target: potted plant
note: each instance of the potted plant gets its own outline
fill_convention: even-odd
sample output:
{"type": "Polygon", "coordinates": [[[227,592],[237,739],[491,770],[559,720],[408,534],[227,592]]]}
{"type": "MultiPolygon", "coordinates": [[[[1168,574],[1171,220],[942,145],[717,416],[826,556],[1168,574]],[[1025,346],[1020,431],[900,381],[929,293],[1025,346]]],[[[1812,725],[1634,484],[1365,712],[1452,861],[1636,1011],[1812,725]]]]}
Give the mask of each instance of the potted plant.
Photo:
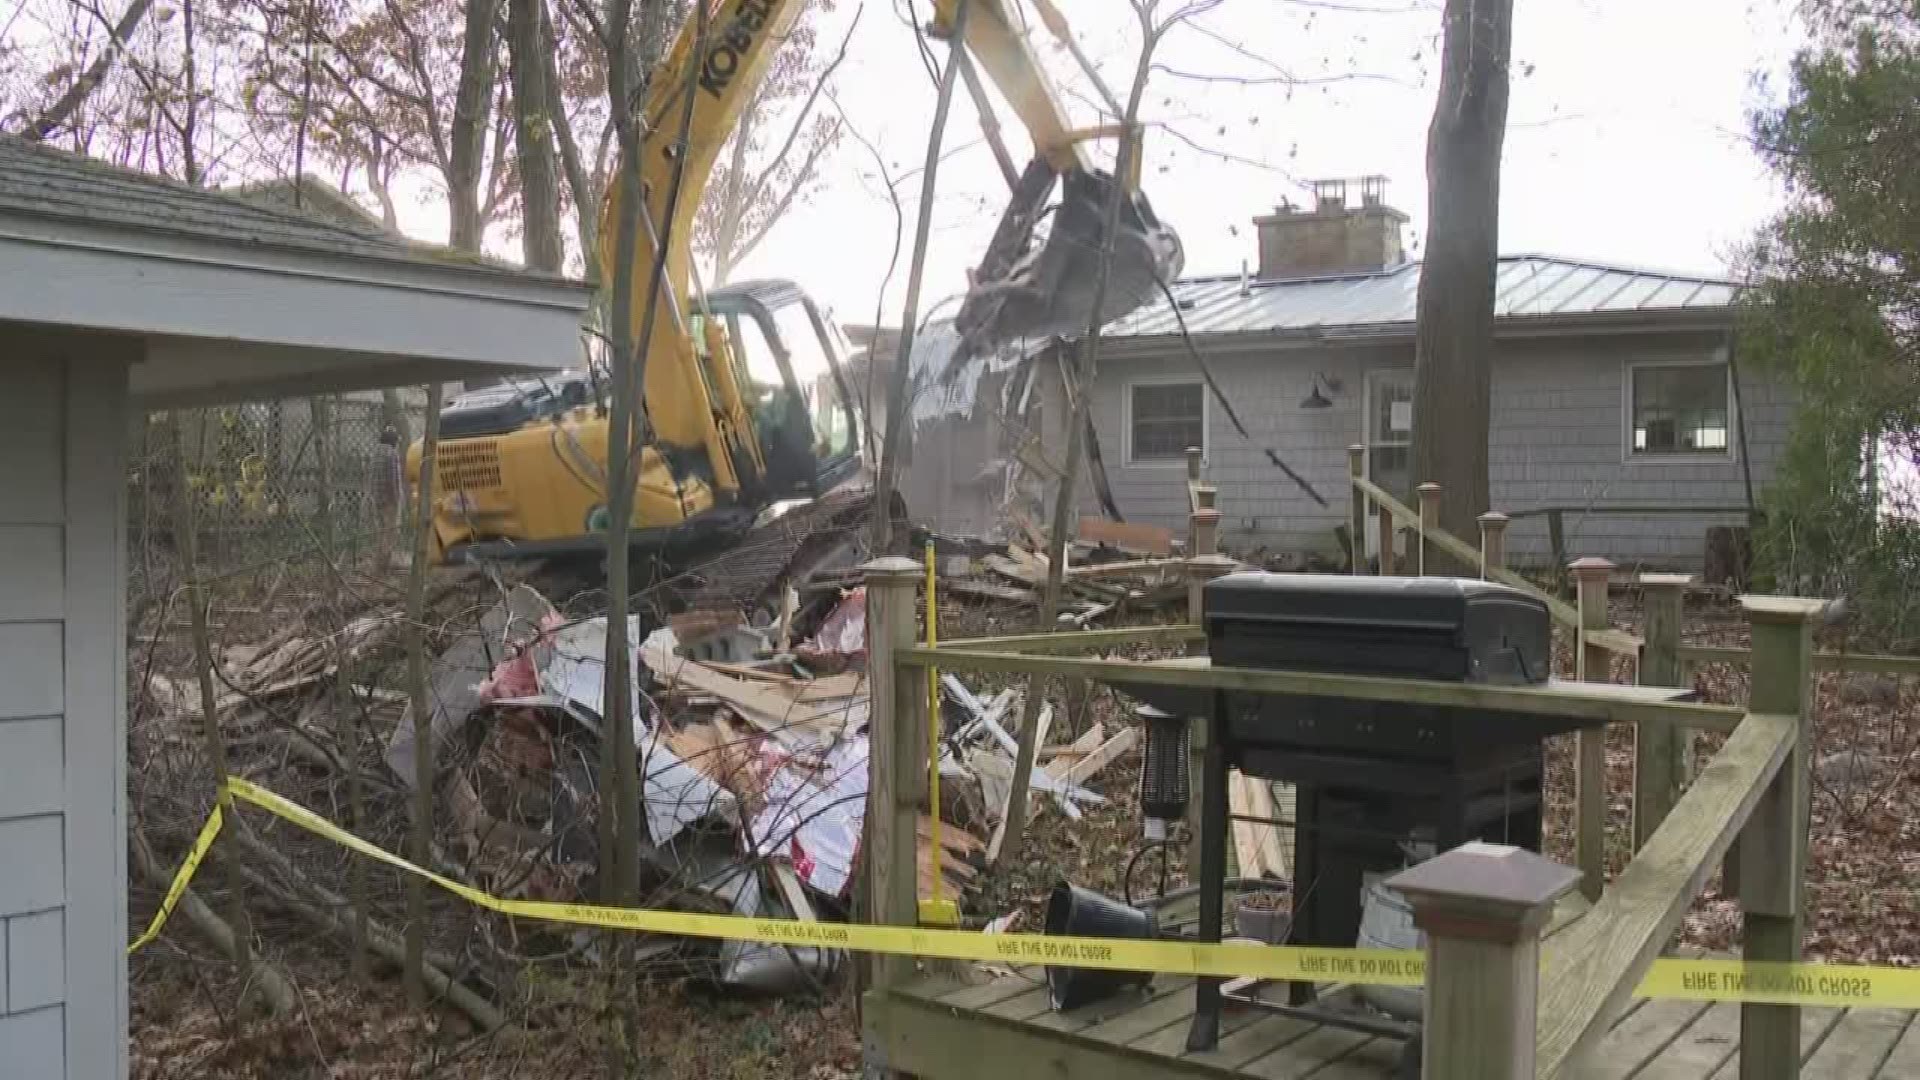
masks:
{"type": "Polygon", "coordinates": [[[1234,911],[1237,936],[1267,944],[1276,944],[1285,939],[1290,928],[1291,905],[1288,893],[1277,889],[1262,889],[1242,894],[1237,898],[1234,911]]]}

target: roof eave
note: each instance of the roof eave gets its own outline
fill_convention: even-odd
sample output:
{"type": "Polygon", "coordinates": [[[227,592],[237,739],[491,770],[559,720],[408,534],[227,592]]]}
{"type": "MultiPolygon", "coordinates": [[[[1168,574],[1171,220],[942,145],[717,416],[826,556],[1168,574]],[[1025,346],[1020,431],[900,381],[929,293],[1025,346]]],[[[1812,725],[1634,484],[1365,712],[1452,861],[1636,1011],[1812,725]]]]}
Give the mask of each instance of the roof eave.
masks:
{"type": "Polygon", "coordinates": [[[306,274],[378,283],[410,278],[418,285],[523,300],[546,301],[584,309],[592,284],[545,272],[471,262],[451,250],[413,242],[387,256],[351,249],[325,250],[310,246],[214,238],[158,227],[148,228],[83,220],[64,215],[38,214],[13,208],[0,210],[0,237],[44,244],[179,261],[208,261],[270,272],[306,274]]]}

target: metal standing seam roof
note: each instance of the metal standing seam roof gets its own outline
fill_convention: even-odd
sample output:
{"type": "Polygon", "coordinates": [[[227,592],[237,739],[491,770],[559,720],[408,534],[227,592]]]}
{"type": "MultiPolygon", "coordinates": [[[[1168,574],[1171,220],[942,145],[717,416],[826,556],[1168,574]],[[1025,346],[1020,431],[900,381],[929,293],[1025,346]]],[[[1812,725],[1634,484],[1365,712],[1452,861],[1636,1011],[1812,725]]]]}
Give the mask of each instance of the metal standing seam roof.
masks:
{"type": "MultiPolygon", "coordinates": [[[[1311,278],[1252,280],[1243,291],[1239,275],[1188,279],[1172,284],[1189,332],[1196,334],[1266,333],[1414,325],[1421,265],[1409,263],[1380,272],[1311,278]]],[[[1731,305],[1740,286],[1729,280],[1570,260],[1540,255],[1501,256],[1496,279],[1496,318],[1569,317],[1723,309],[1731,305]]],[[[1178,334],[1181,327],[1165,301],[1158,301],[1109,324],[1104,334],[1119,338],[1178,334]]]]}
{"type": "Polygon", "coordinates": [[[272,209],[248,198],[187,185],[8,136],[0,136],[0,215],[11,214],[167,234],[222,243],[288,249],[329,255],[464,268],[538,279],[562,279],[399,237],[377,228],[356,228],[331,220],[272,209]]]}

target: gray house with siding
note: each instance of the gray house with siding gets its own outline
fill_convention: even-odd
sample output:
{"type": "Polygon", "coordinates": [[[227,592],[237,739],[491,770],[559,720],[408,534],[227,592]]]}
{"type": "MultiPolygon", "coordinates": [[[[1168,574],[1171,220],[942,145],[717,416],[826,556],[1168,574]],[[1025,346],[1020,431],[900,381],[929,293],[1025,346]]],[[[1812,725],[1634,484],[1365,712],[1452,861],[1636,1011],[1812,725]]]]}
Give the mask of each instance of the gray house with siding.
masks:
{"type": "MultiPolygon", "coordinates": [[[[1416,298],[1422,266],[1403,257],[1400,215],[1370,182],[1354,206],[1340,184],[1322,185],[1318,204],[1258,217],[1259,271],[1174,282],[1173,299],[1141,309],[1107,327],[1092,401],[1099,465],[1082,491],[1097,491],[1100,477],[1123,518],[1186,530],[1186,447],[1200,446],[1223,513],[1222,543],[1241,552],[1342,557],[1338,529],[1349,520],[1348,446],[1364,445],[1367,472],[1377,483],[1406,495],[1420,478],[1408,475],[1416,298]],[[1237,432],[1192,357],[1197,350],[1248,433],[1237,432]],[[1322,507],[1269,462],[1272,449],[1326,500],[1322,507]]],[[[1500,259],[1491,394],[1490,477],[1492,506],[1515,515],[1508,547],[1516,564],[1550,561],[1549,516],[1561,521],[1566,552],[1607,556],[1623,566],[1699,568],[1709,528],[1746,524],[1745,508],[1764,491],[1783,448],[1794,407],[1787,387],[1739,365],[1733,331],[1734,282],[1540,255],[1513,255],[1500,259]]],[[[999,500],[1019,486],[1011,475],[979,483],[982,459],[1032,480],[1063,447],[1058,365],[1045,351],[1023,368],[999,362],[949,384],[967,387],[968,405],[921,427],[914,469],[912,509],[928,508],[960,531],[1006,516],[999,500]],[[998,369],[1033,387],[993,384],[998,369]]],[[[1089,493],[1086,511],[1102,513],[1102,501],[1089,493]]]]}
{"type": "Polygon", "coordinates": [[[566,364],[574,358],[586,290],[562,279],[447,259],[388,238],[283,213],[0,137],[0,471],[0,780],[0,1075],[10,1080],[97,1080],[127,1075],[127,839],[125,683],[125,460],[131,423],[144,409],[448,380],[566,364]]]}

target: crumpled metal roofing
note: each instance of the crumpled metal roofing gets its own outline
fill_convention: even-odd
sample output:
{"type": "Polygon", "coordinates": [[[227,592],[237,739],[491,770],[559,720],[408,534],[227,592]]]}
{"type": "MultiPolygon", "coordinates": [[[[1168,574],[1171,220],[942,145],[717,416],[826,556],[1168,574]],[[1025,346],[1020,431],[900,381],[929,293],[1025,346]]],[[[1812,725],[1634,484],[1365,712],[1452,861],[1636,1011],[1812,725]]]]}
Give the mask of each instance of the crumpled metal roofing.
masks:
{"type": "MultiPolygon", "coordinates": [[[[1171,286],[1191,334],[1220,334],[1325,330],[1414,324],[1421,266],[1412,262],[1386,271],[1323,277],[1250,281],[1243,295],[1240,276],[1189,278],[1171,286]]],[[[1496,279],[1496,317],[1503,319],[1542,316],[1564,317],[1727,307],[1733,302],[1739,285],[1727,280],[1576,261],[1538,255],[1502,256],[1496,279]]],[[[1162,299],[1109,324],[1106,335],[1123,338],[1178,334],[1180,327],[1167,303],[1162,299]]]]}

